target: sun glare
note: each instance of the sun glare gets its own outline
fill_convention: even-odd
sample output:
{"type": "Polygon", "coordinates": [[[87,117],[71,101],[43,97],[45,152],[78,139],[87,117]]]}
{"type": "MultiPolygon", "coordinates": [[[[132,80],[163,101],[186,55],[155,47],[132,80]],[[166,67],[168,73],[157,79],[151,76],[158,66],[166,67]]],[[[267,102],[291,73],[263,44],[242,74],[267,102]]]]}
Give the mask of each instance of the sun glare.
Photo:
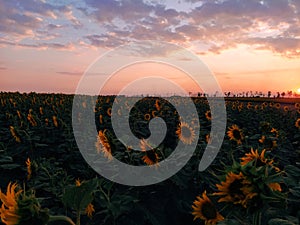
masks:
{"type": "Polygon", "coordinates": [[[298,94],[300,94],[300,88],[298,88],[297,91],[298,94]]]}

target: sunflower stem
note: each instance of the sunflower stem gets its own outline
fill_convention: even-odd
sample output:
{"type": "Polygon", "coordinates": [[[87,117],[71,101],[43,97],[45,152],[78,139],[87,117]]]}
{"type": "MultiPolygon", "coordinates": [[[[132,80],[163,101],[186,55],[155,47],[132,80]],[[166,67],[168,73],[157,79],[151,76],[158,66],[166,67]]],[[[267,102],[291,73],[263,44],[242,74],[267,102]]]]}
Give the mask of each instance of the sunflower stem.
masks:
{"type": "Polygon", "coordinates": [[[261,213],[260,212],[256,212],[253,217],[253,225],[261,225],[261,213]]]}
{"type": "Polygon", "coordinates": [[[76,225],[75,224],[69,217],[60,215],[58,216],[50,216],[48,222],[59,221],[63,221],[67,222],[72,225],[76,225]]]}

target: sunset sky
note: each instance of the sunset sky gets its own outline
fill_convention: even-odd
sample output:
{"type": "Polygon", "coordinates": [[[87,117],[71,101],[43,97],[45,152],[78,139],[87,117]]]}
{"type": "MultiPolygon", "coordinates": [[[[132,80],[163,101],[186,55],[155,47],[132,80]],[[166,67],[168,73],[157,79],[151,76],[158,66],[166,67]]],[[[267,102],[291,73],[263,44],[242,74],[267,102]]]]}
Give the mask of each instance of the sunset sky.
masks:
{"type": "MultiPolygon", "coordinates": [[[[274,92],[292,90],[296,92],[300,87],[300,0],[205,0],[201,1],[189,0],[168,0],[164,1],[146,0],[65,0],[61,1],[49,0],[0,0],[0,91],[75,93],[79,81],[86,70],[100,55],[121,45],[136,41],[151,40],[158,40],[176,44],[193,52],[205,63],[215,76],[222,90],[235,92],[250,91],[274,92]]],[[[128,76],[124,70],[121,76],[128,76]]],[[[127,69],[128,73],[135,70],[127,69]]],[[[183,75],[182,82],[186,81],[183,75]]],[[[117,86],[118,79],[114,80],[117,86]]]]}

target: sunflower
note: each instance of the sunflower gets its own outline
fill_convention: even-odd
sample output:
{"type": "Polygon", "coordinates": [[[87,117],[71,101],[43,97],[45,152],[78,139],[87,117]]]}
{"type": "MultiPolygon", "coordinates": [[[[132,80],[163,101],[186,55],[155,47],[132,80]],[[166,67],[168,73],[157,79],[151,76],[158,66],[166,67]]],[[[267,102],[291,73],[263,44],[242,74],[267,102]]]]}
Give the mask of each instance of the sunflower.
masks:
{"type": "Polygon", "coordinates": [[[300,103],[295,103],[295,108],[298,109],[300,108],[300,103]]]}
{"type": "Polygon", "coordinates": [[[58,117],[54,116],[51,118],[53,119],[53,123],[55,127],[58,127],[58,123],[57,118],[58,117]]]}
{"type": "Polygon", "coordinates": [[[284,106],[284,108],[283,108],[285,112],[288,112],[289,111],[289,107],[288,106],[284,106]]]}
{"type": "Polygon", "coordinates": [[[210,110],[206,112],[205,115],[206,119],[210,121],[212,117],[211,116],[211,111],[210,110]]]}
{"type": "Polygon", "coordinates": [[[159,99],[156,99],[155,103],[155,107],[157,111],[160,111],[161,109],[161,101],[160,103],[159,99]]]}
{"type": "Polygon", "coordinates": [[[77,187],[81,186],[82,182],[79,178],[75,180],[75,184],[77,187]]]}
{"type": "Polygon", "coordinates": [[[106,130],[102,131],[101,129],[98,133],[96,145],[97,151],[98,153],[103,152],[104,156],[109,159],[107,160],[112,160],[113,157],[111,151],[111,147],[108,139],[106,135],[105,134],[106,130]]]}
{"type": "Polygon", "coordinates": [[[259,140],[260,143],[264,144],[264,145],[267,149],[271,150],[276,147],[277,147],[277,141],[275,140],[270,139],[272,138],[266,138],[266,137],[264,134],[259,140]]]}
{"type": "Polygon", "coordinates": [[[211,136],[212,135],[208,134],[204,137],[206,137],[206,142],[207,144],[211,144],[212,140],[211,136]]]}
{"type": "Polygon", "coordinates": [[[274,105],[276,109],[280,109],[281,108],[281,104],[279,103],[277,103],[274,105]]]}
{"type": "Polygon", "coordinates": [[[295,123],[295,126],[298,128],[300,128],[300,118],[298,118],[295,123]]]}
{"type": "Polygon", "coordinates": [[[89,218],[92,218],[92,214],[95,212],[94,205],[91,203],[89,203],[85,210],[85,212],[89,218]]]}
{"type": "Polygon", "coordinates": [[[234,124],[235,125],[232,125],[229,129],[229,131],[227,131],[227,134],[231,141],[232,140],[233,140],[237,142],[237,144],[240,144],[238,145],[242,144],[242,142],[243,138],[244,138],[241,130],[238,126],[234,124]]]}
{"type": "Polygon", "coordinates": [[[148,121],[152,118],[151,117],[149,113],[145,113],[147,114],[144,114],[144,118],[147,122],[148,121]]]}
{"type": "Polygon", "coordinates": [[[282,191],[281,187],[279,183],[269,183],[268,185],[271,190],[273,191],[277,191],[281,192],[282,191]]]}
{"type": "Polygon", "coordinates": [[[193,210],[192,215],[194,216],[194,220],[198,218],[205,221],[205,225],[214,225],[219,221],[225,220],[224,219],[224,218],[217,210],[215,206],[209,198],[207,197],[206,192],[205,190],[201,197],[197,195],[197,199],[193,202],[192,208],[193,210]]]}
{"type": "Polygon", "coordinates": [[[270,132],[274,134],[275,134],[276,137],[279,137],[279,131],[277,129],[273,128],[272,128],[270,132]]]}
{"type": "Polygon", "coordinates": [[[250,153],[246,153],[244,157],[241,158],[241,165],[245,165],[249,163],[250,162],[255,161],[255,165],[258,167],[266,165],[268,165],[275,169],[278,173],[280,170],[279,168],[274,166],[273,163],[274,161],[270,159],[265,158],[265,155],[266,149],[262,150],[261,154],[259,154],[257,148],[254,152],[253,148],[251,148],[251,152],[250,153]]]}
{"type": "Polygon", "coordinates": [[[217,187],[219,192],[214,193],[213,195],[224,196],[217,201],[220,202],[231,202],[234,204],[240,204],[245,208],[247,208],[248,201],[252,199],[253,197],[257,195],[257,193],[253,192],[253,186],[252,186],[250,181],[246,179],[246,178],[241,172],[238,174],[234,174],[233,172],[229,172],[226,177],[226,181],[225,182],[221,182],[221,184],[216,184],[216,188],[217,187]]]}
{"type": "Polygon", "coordinates": [[[9,127],[12,137],[13,136],[16,142],[20,143],[21,141],[20,137],[16,134],[18,133],[16,132],[14,127],[12,126],[9,127]]]}
{"type": "Polygon", "coordinates": [[[16,192],[15,189],[17,188],[17,184],[15,183],[13,184],[9,183],[7,187],[6,196],[0,189],[0,199],[2,202],[2,206],[0,210],[0,216],[2,223],[6,224],[7,225],[14,225],[19,223],[20,219],[20,215],[18,215],[18,198],[22,190],[20,190],[16,192]]]}
{"type": "Polygon", "coordinates": [[[159,158],[157,153],[151,147],[147,142],[146,140],[142,139],[140,142],[140,147],[143,152],[145,152],[145,154],[142,158],[142,159],[144,162],[146,164],[150,166],[154,166],[152,165],[158,166],[159,164],[158,165],[159,158]]]}
{"type": "Polygon", "coordinates": [[[110,118],[111,117],[112,109],[109,107],[107,110],[107,114],[110,118]]]}
{"type": "Polygon", "coordinates": [[[182,122],[178,127],[176,131],[176,133],[179,138],[183,143],[188,144],[190,145],[195,139],[195,132],[192,127],[189,126],[186,122],[182,122]]]}

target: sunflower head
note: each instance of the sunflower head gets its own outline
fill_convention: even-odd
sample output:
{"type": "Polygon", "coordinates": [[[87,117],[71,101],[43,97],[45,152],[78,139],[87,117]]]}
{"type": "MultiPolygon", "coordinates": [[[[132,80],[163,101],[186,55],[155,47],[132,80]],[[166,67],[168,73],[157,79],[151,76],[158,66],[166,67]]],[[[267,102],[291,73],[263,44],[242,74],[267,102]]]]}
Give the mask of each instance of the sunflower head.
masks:
{"type": "Polygon", "coordinates": [[[149,166],[159,166],[159,157],[155,150],[148,144],[146,140],[142,139],[141,138],[140,145],[141,151],[145,153],[145,154],[142,158],[143,162],[149,166]]]}
{"type": "Polygon", "coordinates": [[[242,144],[242,140],[244,139],[243,134],[241,130],[238,126],[234,124],[234,125],[231,126],[227,132],[228,138],[229,136],[230,140],[232,140],[236,141],[238,145],[242,144]]]}
{"type": "Polygon", "coordinates": [[[96,148],[98,153],[102,152],[104,155],[108,160],[112,160],[113,158],[111,151],[111,146],[108,139],[106,133],[105,135],[106,130],[102,131],[101,129],[98,133],[97,140],[95,144],[96,148]]]}
{"type": "Polygon", "coordinates": [[[212,202],[207,196],[205,192],[207,191],[203,192],[202,196],[197,196],[197,198],[193,203],[192,208],[193,210],[192,215],[194,216],[194,220],[198,218],[202,220],[204,220],[206,225],[214,225],[219,221],[225,220],[224,219],[224,217],[217,211],[216,207],[212,202]]]}
{"type": "Polygon", "coordinates": [[[178,127],[176,131],[176,134],[183,143],[186,144],[190,145],[195,139],[195,132],[193,128],[189,126],[186,122],[182,122],[178,127]]]}
{"type": "Polygon", "coordinates": [[[262,151],[260,154],[256,148],[255,152],[252,147],[250,153],[246,153],[244,157],[241,158],[241,165],[243,166],[251,162],[253,162],[256,167],[266,166],[266,165],[271,167],[276,170],[275,171],[279,172],[280,170],[279,168],[273,165],[274,160],[266,158],[265,155],[266,149],[262,150],[262,151]]]}
{"type": "Polygon", "coordinates": [[[298,128],[300,128],[300,118],[298,118],[295,123],[295,126],[298,128]]]}
{"type": "Polygon", "coordinates": [[[242,172],[241,171],[238,175],[232,172],[229,172],[226,177],[226,181],[221,182],[221,184],[216,184],[217,189],[218,187],[218,192],[214,193],[214,195],[222,196],[219,200],[219,202],[231,202],[234,204],[239,204],[243,206],[243,207],[247,209],[248,203],[253,197],[257,195],[257,193],[253,191],[255,189],[254,188],[250,181],[244,176],[242,172]]]}
{"type": "Polygon", "coordinates": [[[210,110],[206,112],[205,115],[206,119],[210,121],[212,119],[211,115],[211,111],[210,110]]]}
{"type": "Polygon", "coordinates": [[[41,209],[40,205],[37,198],[35,197],[33,193],[29,194],[21,193],[23,190],[19,189],[17,183],[9,183],[7,187],[6,195],[0,189],[0,200],[2,201],[2,205],[0,210],[0,214],[1,222],[7,225],[26,224],[38,224],[45,225],[48,221],[49,217],[48,210],[41,209]],[[20,190],[16,191],[18,189],[20,190]]]}
{"type": "Polygon", "coordinates": [[[91,203],[89,203],[85,210],[85,212],[89,218],[92,218],[92,214],[95,212],[94,205],[91,203]]]}

